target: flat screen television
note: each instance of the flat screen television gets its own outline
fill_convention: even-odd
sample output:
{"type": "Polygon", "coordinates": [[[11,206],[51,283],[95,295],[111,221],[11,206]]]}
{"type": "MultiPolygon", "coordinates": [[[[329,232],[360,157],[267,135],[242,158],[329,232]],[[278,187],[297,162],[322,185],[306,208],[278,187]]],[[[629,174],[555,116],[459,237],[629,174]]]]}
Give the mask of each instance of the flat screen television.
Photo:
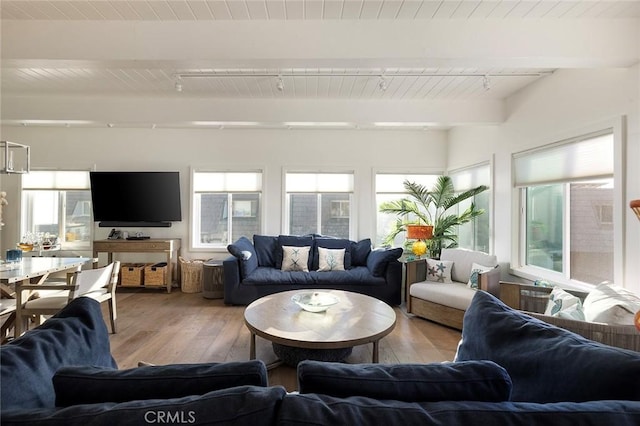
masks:
{"type": "Polygon", "coordinates": [[[99,227],[168,227],[175,221],[181,221],[181,209],[179,172],[136,172],[114,171],[97,171],[90,173],[91,193],[93,208],[94,221],[100,222],[99,227]]]}

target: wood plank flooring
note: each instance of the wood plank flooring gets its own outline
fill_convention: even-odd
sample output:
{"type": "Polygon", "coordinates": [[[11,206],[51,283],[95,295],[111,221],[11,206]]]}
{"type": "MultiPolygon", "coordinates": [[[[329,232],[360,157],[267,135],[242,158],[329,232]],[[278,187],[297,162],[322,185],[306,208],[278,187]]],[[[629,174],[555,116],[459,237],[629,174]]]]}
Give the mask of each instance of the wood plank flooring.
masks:
{"type": "MultiPolygon", "coordinates": [[[[120,369],[136,367],[139,361],[155,364],[221,362],[248,360],[250,334],[243,321],[244,306],[226,306],[221,299],[204,299],[200,293],[191,294],[183,293],[178,289],[169,294],[161,290],[117,289],[118,334],[110,335],[111,351],[120,369]]],[[[453,359],[461,335],[459,331],[442,326],[406,313],[404,307],[396,307],[397,323],[393,332],[380,341],[380,363],[424,363],[449,361],[453,359]]],[[[295,368],[282,365],[269,371],[269,384],[282,385],[290,392],[297,388],[295,368]]],[[[351,363],[371,363],[372,345],[357,346],[345,361],[351,363]]],[[[257,358],[269,363],[276,360],[269,341],[257,337],[257,358]]],[[[102,304],[104,317],[108,319],[106,304],[102,304]]]]}

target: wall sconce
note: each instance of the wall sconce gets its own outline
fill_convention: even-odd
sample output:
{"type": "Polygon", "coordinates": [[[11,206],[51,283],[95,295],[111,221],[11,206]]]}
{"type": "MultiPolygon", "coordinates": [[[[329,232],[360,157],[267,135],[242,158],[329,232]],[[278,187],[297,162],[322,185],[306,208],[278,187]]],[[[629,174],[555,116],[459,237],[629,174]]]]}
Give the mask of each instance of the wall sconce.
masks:
{"type": "Polygon", "coordinates": [[[429,240],[433,238],[433,226],[429,225],[407,225],[407,239],[417,240],[412,244],[411,250],[416,257],[419,258],[427,252],[427,245],[425,240],[429,240]]]}
{"type": "Polygon", "coordinates": [[[30,172],[30,148],[29,146],[7,141],[0,141],[0,155],[1,160],[0,162],[1,166],[0,172],[4,174],[22,174],[30,172]]]}

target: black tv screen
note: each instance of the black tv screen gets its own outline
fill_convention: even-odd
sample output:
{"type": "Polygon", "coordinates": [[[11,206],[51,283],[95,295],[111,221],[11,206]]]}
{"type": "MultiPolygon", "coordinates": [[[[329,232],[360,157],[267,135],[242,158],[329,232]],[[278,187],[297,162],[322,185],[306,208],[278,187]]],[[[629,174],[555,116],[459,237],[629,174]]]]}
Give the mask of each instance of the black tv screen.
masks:
{"type": "Polygon", "coordinates": [[[103,172],[90,172],[91,194],[92,199],[94,220],[100,222],[100,226],[110,227],[115,226],[170,226],[172,221],[181,221],[181,210],[179,172],[127,172],[105,171],[103,172]]]}

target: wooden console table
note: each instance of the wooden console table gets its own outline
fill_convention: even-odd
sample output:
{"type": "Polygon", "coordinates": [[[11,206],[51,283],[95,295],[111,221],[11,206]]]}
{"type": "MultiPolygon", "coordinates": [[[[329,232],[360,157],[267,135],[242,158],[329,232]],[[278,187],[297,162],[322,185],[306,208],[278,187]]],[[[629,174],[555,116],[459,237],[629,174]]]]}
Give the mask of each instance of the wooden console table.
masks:
{"type": "Polygon", "coordinates": [[[173,266],[175,262],[177,266],[177,259],[180,254],[181,244],[181,239],[149,239],[145,240],[93,240],[93,255],[96,259],[101,251],[108,254],[108,263],[113,262],[113,253],[166,253],[167,273],[165,281],[167,292],[171,293],[173,278],[173,266]]]}

